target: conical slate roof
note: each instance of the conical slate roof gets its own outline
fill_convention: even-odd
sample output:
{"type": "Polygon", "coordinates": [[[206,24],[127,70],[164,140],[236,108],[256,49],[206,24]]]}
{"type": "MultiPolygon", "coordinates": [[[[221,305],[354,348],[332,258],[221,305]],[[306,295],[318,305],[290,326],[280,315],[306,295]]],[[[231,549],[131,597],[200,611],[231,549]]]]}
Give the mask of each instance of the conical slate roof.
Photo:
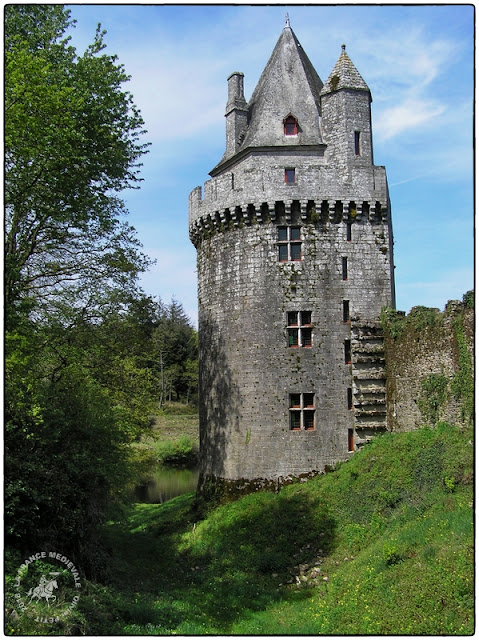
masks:
{"type": "Polygon", "coordinates": [[[284,136],[283,121],[290,114],[294,115],[298,121],[300,135],[297,140],[296,144],[317,144],[321,142],[320,137],[318,119],[320,112],[320,95],[323,84],[321,80],[291,28],[288,21],[281,34],[248,104],[249,116],[249,124],[245,133],[245,137],[238,151],[251,146],[274,146],[285,144],[284,136]]]}
{"type": "Polygon", "coordinates": [[[364,90],[370,92],[369,88],[364,80],[354,65],[346,52],[346,47],[343,43],[341,54],[329,76],[321,91],[321,95],[342,89],[364,90]]]}

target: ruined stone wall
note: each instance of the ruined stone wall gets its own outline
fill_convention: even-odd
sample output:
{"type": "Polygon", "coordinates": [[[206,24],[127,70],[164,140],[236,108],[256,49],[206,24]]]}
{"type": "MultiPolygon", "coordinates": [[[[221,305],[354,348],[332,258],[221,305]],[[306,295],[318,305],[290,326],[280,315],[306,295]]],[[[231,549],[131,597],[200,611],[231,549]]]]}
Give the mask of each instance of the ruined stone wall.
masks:
{"type": "Polygon", "coordinates": [[[388,428],[395,431],[407,431],[442,420],[458,424],[468,417],[467,403],[471,403],[473,379],[474,310],[457,301],[450,301],[443,312],[419,307],[412,309],[409,315],[403,318],[393,317],[386,325],[386,360],[387,384],[388,428]],[[469,356],[469,360],[460,342],[463,335],[469,356]]]}

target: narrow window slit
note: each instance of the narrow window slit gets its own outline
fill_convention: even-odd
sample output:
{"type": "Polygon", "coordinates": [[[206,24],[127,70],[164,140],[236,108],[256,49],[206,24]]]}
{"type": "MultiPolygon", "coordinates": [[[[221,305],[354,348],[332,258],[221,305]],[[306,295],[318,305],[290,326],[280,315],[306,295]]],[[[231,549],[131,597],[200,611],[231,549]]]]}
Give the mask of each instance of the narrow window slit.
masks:
{"type": "Polygon", "coordinates": [[[355,155],[359,157],[361,153],[360,144],[360,132],[355,130],[354,135],[354,136],[355,155]]]}
{"type": "Polygon", "coordinates": [[[351,364],[352,361],[351,356],[351,339],[350,341],[349,339],[344,341],[345,364],[351,364]]]}
{"type": "Polygon", "coordinates": [[[348,428],[348,451],[350,451],[350,452],[355,450],[354,441],[354,431],[351,427],[349,430],[348,428]]]}
{"type": "Polygon", "coordinates": [[[346,237],[347,241],[351,241],[352,239],[352,225],[351,223],[347,223],[346,228],[346,237]]]}

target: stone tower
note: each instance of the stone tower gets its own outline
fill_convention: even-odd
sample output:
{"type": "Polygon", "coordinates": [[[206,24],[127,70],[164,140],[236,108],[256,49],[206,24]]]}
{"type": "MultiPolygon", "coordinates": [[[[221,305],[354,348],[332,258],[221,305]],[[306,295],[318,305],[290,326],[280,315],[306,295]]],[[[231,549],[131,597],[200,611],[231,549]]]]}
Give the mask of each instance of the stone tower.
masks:
{"type": "Polygon", "coordinates": [[[200,491],[220,487],[222,491],[252,489],[312,475],[349,456],[377,431],[386,429],[384,354],[379,318],[382,307],[394,304],[392,237],[389,196],[384,166],[373,165],[370,90],[342,46],[342,53],[324,85],[287,22],[248,103],[244,97],[242,72],[233,72],[228,79],[225,154],[204,185],[193,190],[189,199],[189,234],[197,250],[199,314],[200,377],[200,491]]]}

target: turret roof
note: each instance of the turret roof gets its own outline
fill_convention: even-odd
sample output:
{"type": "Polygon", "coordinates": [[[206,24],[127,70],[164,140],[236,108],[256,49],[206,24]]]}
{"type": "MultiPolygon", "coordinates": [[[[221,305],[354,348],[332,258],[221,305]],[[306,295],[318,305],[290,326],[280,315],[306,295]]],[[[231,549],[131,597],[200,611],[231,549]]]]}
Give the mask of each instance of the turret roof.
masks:
{"type": "Polygon", "coordinates": [[[341,53],[339,58],[329,76],[321,91],[321,95],[341,89],[346,89],[364,90],[370,92],[369,88],[346,52],[346,45],[343,44],[341,53]]]}
{"type": "Polygon", "coordinates": [[[318,116],[320,112],[320,95],[323,84],[317,73],[290,26],[288,18],[281,34],[248,104],[249,122],[245,137],[240,149],[250,146],[278,145],[283,143],[282,121],[290,114],[296,116],[300,128],[304,133],[301,138],[301,144],[318,144],[319,140],[318,116]]]}

